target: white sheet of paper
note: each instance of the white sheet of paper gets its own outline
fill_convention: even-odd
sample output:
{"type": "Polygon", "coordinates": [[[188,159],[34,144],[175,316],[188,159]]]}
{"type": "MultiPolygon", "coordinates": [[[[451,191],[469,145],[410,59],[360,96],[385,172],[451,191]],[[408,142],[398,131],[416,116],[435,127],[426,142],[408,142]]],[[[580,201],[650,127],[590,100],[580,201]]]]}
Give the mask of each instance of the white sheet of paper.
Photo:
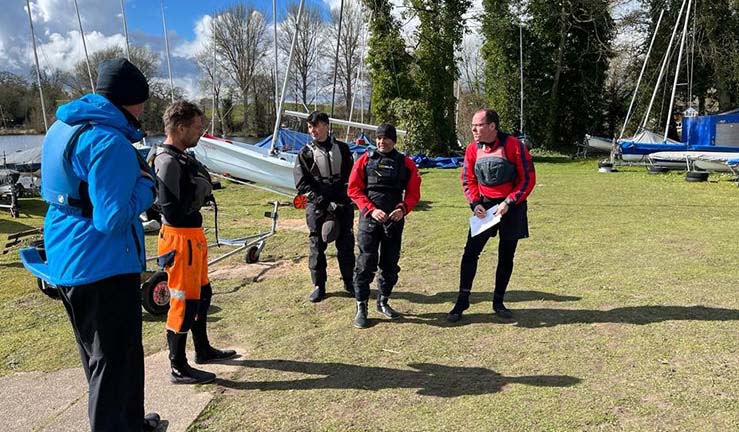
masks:
{"type": "Polygon", "coordinates": [[[500,222],[501,218],[500,216],[495,216],[495,212],[498,210],[498,205],[496,205],[491,208],[487,210],[484,218],[479,218],[474,215],[470,218],[470,228],[472,237],[476,236],[494,226],[500,222]]]}

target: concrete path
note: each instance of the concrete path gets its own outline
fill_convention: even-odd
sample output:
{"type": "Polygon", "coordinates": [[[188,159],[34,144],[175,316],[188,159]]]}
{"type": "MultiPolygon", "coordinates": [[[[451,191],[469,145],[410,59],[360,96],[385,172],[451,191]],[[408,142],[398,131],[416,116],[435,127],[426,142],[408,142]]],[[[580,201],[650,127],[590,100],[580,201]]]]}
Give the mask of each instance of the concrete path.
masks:
{"type": "MultiPolygon", "coordinates": [[[[0,378],[0,416],[3,420],[0,429],[4,431],[75,432],[90,430],[87,415],[87,385],[82,367],[47,373],[37,372],[16,374],[0,378]]],[[[206,386],[174,385],[169,382],[169,362],[166,352],[160,352],[145,359],[146,375],[146,395],[145,410],[158,412],[164,421],[159,431],[176,432],[185,431],[212,399],[216,388],[211,385],[206,386]]],[[[240,366],[210,364],[197,367],[213,372],[221,376],[231,376],[240,366]]],[[[194,359],[194,353],[188,353],[188,359],[194,359]]],[[[236,349],[240,354],[245,352],[241,349],[236,349]]]]}

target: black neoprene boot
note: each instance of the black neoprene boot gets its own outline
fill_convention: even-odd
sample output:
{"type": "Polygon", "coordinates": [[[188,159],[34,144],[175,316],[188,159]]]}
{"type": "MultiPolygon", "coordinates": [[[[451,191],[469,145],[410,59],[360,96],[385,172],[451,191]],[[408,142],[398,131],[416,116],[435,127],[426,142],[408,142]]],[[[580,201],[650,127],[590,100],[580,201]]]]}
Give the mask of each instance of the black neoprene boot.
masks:
{"type": "Polygon", "coordinates": [[[463,312],[469,308],[469,293],[460,293],[457,300],[455,305],[449,313],[447,317],[447,322],[456,322],[460,320],[463,312]]]}
{"type": "Polygon", "coordinates": [[[171,382],[175,384],[203,384],[215,381],[215,374],[193,368],[188,364],[185,351],[187,333],[177,333],[167,330],[167,338],[170,352],[169,356],[171,367],[171,382]]]}
{"type": "Polygon", "coordinates": [[[356,312],[355,317],[353,321],[353,325],[357,328],[362,329],[368,327],[367,313],[368,315],[368,300],[362,301],[357,301],[356,312]]]}
{"type": "Polygon", "coordinates": [[[388,303],[389,297],[379,294],[377,300],[377,311],[382,314],[388,318],[393,319],[400,317],[400,314],[391,307],[388,303]]]}
{"type": "Polygon", "coordinates": [[[151,432],[155,431],[159,426],[161,422],[160,414],[152,412],[153,413],[148,413],[144,416],[142,428],[143,432],[151,432]]]}
{"type": "Polygon", "coordinates": [[[326,292],[325,290],[325,286],[316,285],[309,297],[309,301],[315,303],[322,301],[325,297],[326,292]]]}
{"type": "Polygon", "coordinates": [[[493,310],[495,314],[502,318],[509,319],[513,317],[513,313],[508,309],[505,306],[502,301],[496,302],[495,300],[493,303],[493,310]]]}
{"type": "Polygon", "coordinates": [[[345,283],[344,285],[344,289],[347,294],[351,297],[354,297],[355,295],[355,291],[353,286],[352,283],[345,283]]]}
{"type": "Polygon", "coordinates": [[[215,348],[210,345],[207,334],[207,319],[193,321],[192,330],[193,342],[196,354],[195,357],[195,364],[201,364],[214,362],[231,358],[236,355],[236,350],[220,350],[215,348]]]}

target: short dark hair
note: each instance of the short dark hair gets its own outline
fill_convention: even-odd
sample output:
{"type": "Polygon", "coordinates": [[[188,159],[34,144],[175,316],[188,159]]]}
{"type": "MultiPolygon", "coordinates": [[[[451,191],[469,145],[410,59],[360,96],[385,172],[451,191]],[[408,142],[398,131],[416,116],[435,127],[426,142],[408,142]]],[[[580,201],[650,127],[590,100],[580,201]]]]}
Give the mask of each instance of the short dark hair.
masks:
{"type": "Polygon", "coordinates": [[[495,123],[496,125],[496,129],[499,129],[499,117],[498,113],[494,110],[487,108],[480,108],[476,113],[484,112],[485,114],[485,122],[488,123],[495,123]]]}
{"type": "Polygon", "coordinates": [[[179,126],[189,126],[196,117],[202,117],[204,112],[196,105],[190,102],[183,100],[179,100],[169,105],[162,116],[165,132],[169,133],[179,126]]]}
{"type": "Polygon", "coordinates": [[[326,124],[329,124],[329,119],[328,115],[324,112],[318,111],[313,111],[308,115],[307,120],[306,120],[308,124],[314,125],[319,122],[322,122],[326,124]]]}

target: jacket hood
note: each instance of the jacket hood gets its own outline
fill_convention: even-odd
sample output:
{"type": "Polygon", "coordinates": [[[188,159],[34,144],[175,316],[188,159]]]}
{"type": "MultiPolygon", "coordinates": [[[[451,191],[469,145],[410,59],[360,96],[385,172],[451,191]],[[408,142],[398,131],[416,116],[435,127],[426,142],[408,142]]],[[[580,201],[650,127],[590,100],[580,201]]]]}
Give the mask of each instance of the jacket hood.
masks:
{"type": "Polygon", "coordinates": [[[108,126],[118,130],[128,138],[132,143],[140,140],[146,135],[130,123],[124,114],[116,106],[103,96],[92,94],[87,95],[63,105],[58,108],[56,114],[57,118],[65,123],[72,125],[84,122],[94,122],[98,124],[108,126]]]}

